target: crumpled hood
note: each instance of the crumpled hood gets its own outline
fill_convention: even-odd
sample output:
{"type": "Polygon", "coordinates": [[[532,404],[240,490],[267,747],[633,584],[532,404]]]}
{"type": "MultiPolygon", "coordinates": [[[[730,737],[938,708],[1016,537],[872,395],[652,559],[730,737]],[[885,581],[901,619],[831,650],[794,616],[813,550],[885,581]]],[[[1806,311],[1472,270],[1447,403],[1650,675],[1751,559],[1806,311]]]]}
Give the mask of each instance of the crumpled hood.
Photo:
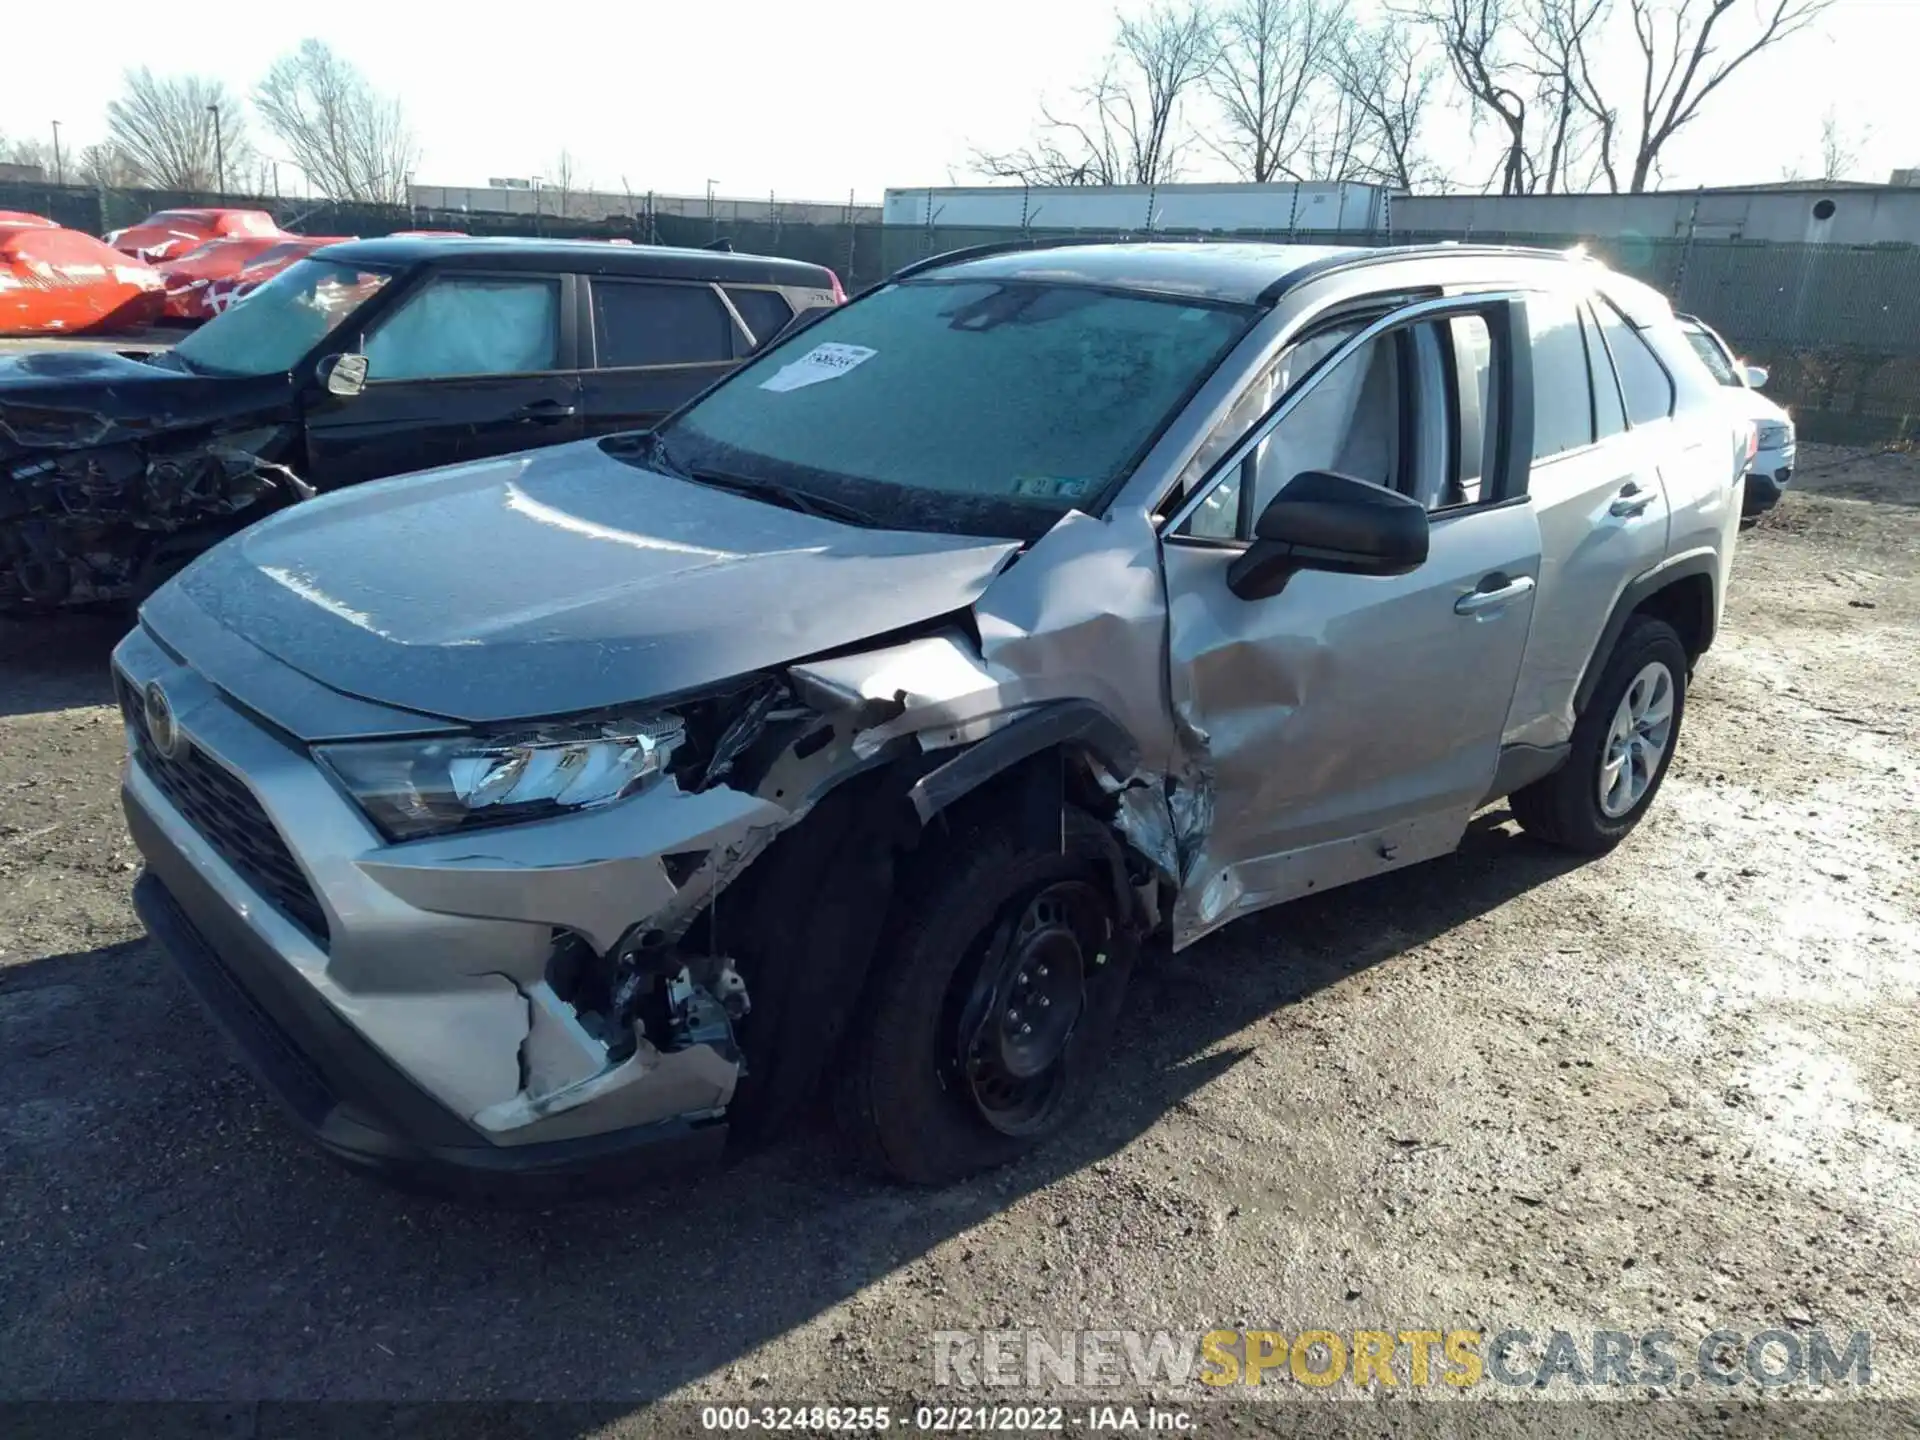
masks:
{"type": "Polygon", "coordinates": [[[282,511],[202,556],[166,587],[254,645],[335,691],[476,724],[588,710],[685,691],[962,609],[974,601],[1018,546],[1010,541],[850,527],[649,471],[613,458],[588,441],[350,488],[282,511]]]}
{"type": "Polygon", "coordinates": [[[158,366],[113,351],[66,349],[0,356],[0,456],[32,449],[71,449],[112,443],[173,429],[216,421],[291,397],[291,380],[283,375],[254,379],[197,375],[158,366]]]}

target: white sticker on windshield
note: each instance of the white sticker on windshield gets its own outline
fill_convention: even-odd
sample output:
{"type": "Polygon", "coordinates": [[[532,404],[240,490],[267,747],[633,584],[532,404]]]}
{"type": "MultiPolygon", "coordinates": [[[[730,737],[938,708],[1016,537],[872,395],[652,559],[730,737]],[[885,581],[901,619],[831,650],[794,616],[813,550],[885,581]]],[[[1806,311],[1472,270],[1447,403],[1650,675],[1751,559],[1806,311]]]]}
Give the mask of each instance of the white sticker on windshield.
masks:
{"type": "Polygon", "coordinates": [[[780,392],[789,391],[841,377],[878,353],[871,348],[848,344],[828,343],[819,345],[799,359],[784,366],[774,375],[759,386],[763,390],[780,392]]]}

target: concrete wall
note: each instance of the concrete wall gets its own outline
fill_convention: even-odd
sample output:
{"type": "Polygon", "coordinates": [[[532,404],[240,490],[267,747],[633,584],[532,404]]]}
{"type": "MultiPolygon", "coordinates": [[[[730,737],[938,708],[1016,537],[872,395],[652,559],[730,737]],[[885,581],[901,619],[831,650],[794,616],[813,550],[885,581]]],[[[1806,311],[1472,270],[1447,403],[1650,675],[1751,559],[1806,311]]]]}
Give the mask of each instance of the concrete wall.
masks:
{"type": "Polygon", "coordinates": [[[1396,197],[1391,211],[1394,230],[1610,237],[1632,235],[1654,238],[1685,238],[1691,221],[1696,238],[1832,244],[1920,243],[1920,190],[1887,188],[1809,189],[1801,190],[1666,192],[1640,195],[1504,196],[1461,195],[1396,197]]]}
{"type": "MultiPolygon", "coordinates": [[[[721,221],[777,221],[790,224],[844,224],[848,217],[848,205],[841,203],[715,197],[710,203],[707,196],[673,195],[644,192],[573,191],[565,195],[549,184],[538,190],[513,188],[416,185],[409,187],[413,205],[421,209],[534,215],[583,220],[600,220],[611,216],[644,214],[650,202],[654,214],[707,218],[710,214],[721,221]]],[[[879,206],[857,205],[853,207],[854,223],[872,223],[879,218],[879,206]]]]}
{"type": "Polygon", "coordinates": [[[1111,230],[1285,231],[1289,230],[1354,231],[1384,228],[1385,193],[1379,187],[1357,184],[1179,184],[1162,186],[1070,187],[1026,187],[1015,185],[887,189],[883,206],[883,224],[900,226],[975,227],[1111,230]]]}

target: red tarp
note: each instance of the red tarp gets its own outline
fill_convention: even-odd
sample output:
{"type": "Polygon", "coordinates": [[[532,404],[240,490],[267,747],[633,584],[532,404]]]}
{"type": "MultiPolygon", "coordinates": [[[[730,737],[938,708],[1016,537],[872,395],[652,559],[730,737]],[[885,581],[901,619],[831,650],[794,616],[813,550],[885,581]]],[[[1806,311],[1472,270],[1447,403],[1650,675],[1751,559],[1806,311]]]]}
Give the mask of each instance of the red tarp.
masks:
{"type": "Polygon", "coordinates": [[[235,279],[250,262],[285,242],[278,236],[247,236],[211,240],[173,260],[160,262],[156,267],[163,277],[166,285],[165,317],[200,322],[219,312],[206,303],[211,282],[235,279]]]}
{"type": "Polygon", "coordinates": [[[53,220],[31,213],[0,210],[0,228],[30,227],[41,228],[59,228],[53,220]]]}
{"type": "Polygon", "coordinates": [[[107,235],[106,242],[124,254],[150,262],[179,257],[210,239],[243,236],[277,236],[283,233],[270,214],[262,210],[210,209],[168,210],[154,213],[139,224],[107,235]]]}
{"type": "Polygon", "coordinates": [[[164,301],[163,280],[151,267],[120,254],[97,239],[76,231],[35,226],[0,227],[0,334],[51,334],[119,331],[151,324],[159,317],[164,301]]]}
{"type": "Polygon", "coordinates": [[[201,293],[201,303],[208,315],[218,314],[297,261],[325,246],[344,242],[358,237],[320,236],[282,237],[245,264],[235,277],[210,281],[201,293]]]}

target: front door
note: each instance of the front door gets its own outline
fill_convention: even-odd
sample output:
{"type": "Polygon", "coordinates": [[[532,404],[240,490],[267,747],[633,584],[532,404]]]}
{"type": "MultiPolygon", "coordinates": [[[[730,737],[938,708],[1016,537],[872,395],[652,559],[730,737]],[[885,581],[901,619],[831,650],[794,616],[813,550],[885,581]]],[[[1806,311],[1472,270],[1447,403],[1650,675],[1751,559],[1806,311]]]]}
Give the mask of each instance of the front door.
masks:
{"type": "Polygon", "coordinates": [[[359,395],[338,398],[317,387],[308,400],[306,429],[310,479],[323,488],[553,444],[582,437],[580,380],[572,365],[565,276],[536,274],[482,275],[453,273],[432,277],[366,334],[363,347],[369,363],[367,385],[359,395]]]}
{"type": "Polygon", "coordinates": [[[1500,414],[1511,414],[1514,305],[1490,300],[1424,304],[1304,345],[1341,354],[1299,388],[1262,444],[1178,517],[1163,549],[1170,615],[1170,687],[1177,712],[1201,736],[1211,768],[1212,821],[1200,852],[1187,867],[1173,922],[1182,945],[1242,913],[1451,850],[1494,780],[1503,728],[1527,639],[1540,556],[1538,527],[1510,461],[1495,475],[1500,414]],[[1302,571],[1275,597],[1243,602],[1227,588],[1227,569],[1247,545],[1254,518],[1294,474],[1328,469],[1400,490],[1427,504],[1431,527],[1428,559],[1408,575],[1385,578],[1302,571]]]}

